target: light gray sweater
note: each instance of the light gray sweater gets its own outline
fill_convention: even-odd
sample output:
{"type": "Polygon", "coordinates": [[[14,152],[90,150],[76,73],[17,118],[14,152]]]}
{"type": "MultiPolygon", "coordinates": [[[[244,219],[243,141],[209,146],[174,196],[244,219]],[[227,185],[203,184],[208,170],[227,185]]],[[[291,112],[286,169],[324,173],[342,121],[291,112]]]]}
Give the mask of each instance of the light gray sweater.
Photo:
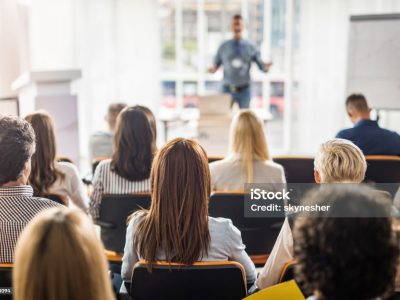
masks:
{"type": "MultiPolygon", "coordinates": [[[[243,244],[240,231],[233,225],[231,219],[209,217],[209,229],[211,240],[207,256],[202,258],[201,261],[235,261],[240,263],[245,268],[246,274],[247,282],[254,282],[256,278],[256,268],[245,250],[245,245],[243,244]]],[[[126,242],[125,246],[121,272],[122,278],[125,282],[130,282],[134,265],[138,261],[142,259],[137,252],[133,237],[136,231],[138,225],[142,219],[142,215],[136,215],[130,222],[127,229],[126,242]]],[[[160,250],[157,255],[159,260],[163,260],[166,258],[160,250]]]]}

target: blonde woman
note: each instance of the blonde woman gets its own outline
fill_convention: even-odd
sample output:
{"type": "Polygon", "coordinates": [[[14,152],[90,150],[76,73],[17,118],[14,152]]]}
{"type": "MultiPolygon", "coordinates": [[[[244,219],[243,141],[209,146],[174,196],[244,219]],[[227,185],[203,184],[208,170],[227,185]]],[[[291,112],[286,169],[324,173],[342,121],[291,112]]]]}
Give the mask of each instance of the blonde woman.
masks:
{"type": "Polygon", "coordinates": [[[245,183],[286,183],[283,167],[281,165],[274,163],[271,159],[266,141],[262,123],[251,110],[241,110],[234,118],[231,125],[230,134],[230,148],[228,156],[223,160],[214,162],[210,164],[211,177],[213,190],[239,190],[243,189],[245,183]]]}
{"type": "MultiPolygon", "coordinates": [[[[354,144],[348,140],[340,139],[332,139],[322,144],[319,149],[314,161],[314,176],[316,183],[361,183],[364,179],[367,166],[365,158],[361,150],[354,144]]],[[[285,263],[293,259],[293,242],[292,231],[287,218],[283,225],[270,255],[256,282],[257,287],[261,289],[271,286],[278,283],[279,275],[285,263]]]]}
{"type": "Polygon", "coordinates": [[[111,283],[107,270],[107,264],[102,245],[98,239],[93,225],[90,219],[81,211],[64,208],[53,208],[41,213],[29,224],[21,235],[17,244],[15,266],[13,273],[14,300],[40,300],[44,299],[51,300],[87,300],[91,299],[102,300],[114,299],[111,283]]]}

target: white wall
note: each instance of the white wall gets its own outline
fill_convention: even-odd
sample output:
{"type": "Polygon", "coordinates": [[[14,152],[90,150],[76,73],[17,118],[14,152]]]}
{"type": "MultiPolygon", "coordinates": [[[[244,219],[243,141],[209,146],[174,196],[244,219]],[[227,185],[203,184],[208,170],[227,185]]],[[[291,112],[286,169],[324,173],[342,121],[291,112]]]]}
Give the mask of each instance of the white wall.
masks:
{"type": "Polygon", "coordinates": [[[106,128],[104,116],[110,103],[115,101],[133,104],[143,104],[155,110],[159,102],[160,88],[159,74],[160,62],[158,15],[158,0],[28,0],[24,1],[10,0],[0,0],[0,96],[10,94],[10,83],[24,71],[31,70],[55,70],[77,68],[82,70],[82,78],[73,88],[78,93],[81,158],[86,159],[88,152],[88,139],[91,133],[97,130],[106,128]]]}
{"type": "Polygon", "coordinates": [[[11,84],[13,81],[29,64],[27,52],[28,51],[27,44],[27,11],[26,6],[19,6],[15,0],[1,0],[0,3],[0,97],[10,96],[15,94],[11,89],[11,84]]]}
{"type": "Polygon", "coordinates": [[[301,0],[301,17],[300,46],[301,56],[299,70],[300,103],[297,112],[299,126],[292,128],[292,136],[301,136],[291,150],[292,153],[304,152],[309,153],[315,153],[319,144],[324,141],[335,136],[336,132],[346,126],[350,126],[344,110],[346,76],[347,72],[347,55],[349,20],[350,15],[359,14],[391,13],[400,12],[400,0],[323,0],[301,0]]]}

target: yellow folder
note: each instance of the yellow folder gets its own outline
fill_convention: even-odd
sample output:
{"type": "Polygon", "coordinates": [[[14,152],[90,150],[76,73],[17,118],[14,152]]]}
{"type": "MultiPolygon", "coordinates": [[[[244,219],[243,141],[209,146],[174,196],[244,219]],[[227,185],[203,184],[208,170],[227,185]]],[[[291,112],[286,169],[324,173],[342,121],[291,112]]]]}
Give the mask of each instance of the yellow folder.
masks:
{"type": "Polygon", "coordinates": [[[273,286],[262,290],[247,297],[243,300],[304,300],[305,298],[302,293],[298,286],[294,280],[291,280],[286,282],[279,284],[273,286]]]}

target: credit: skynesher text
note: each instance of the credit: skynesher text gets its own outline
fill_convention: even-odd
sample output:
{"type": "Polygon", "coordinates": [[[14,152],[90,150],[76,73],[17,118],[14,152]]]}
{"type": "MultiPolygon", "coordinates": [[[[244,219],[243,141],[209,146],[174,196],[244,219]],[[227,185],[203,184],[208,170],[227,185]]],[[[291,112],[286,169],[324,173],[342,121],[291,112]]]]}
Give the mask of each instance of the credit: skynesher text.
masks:
{"type": "Polygon", "coordinates": [[[321,212],[319,211],[328,212],[330,208],[330,206],[328,205],[320,205],[316,204],[312,205],[292,205],[290,204],[286,205],[282,205],[274,204],[264,205],[252,204],[250,208],[252,212],[278,212],[283,211],[288,213],[309,212],[321,212]]]}

